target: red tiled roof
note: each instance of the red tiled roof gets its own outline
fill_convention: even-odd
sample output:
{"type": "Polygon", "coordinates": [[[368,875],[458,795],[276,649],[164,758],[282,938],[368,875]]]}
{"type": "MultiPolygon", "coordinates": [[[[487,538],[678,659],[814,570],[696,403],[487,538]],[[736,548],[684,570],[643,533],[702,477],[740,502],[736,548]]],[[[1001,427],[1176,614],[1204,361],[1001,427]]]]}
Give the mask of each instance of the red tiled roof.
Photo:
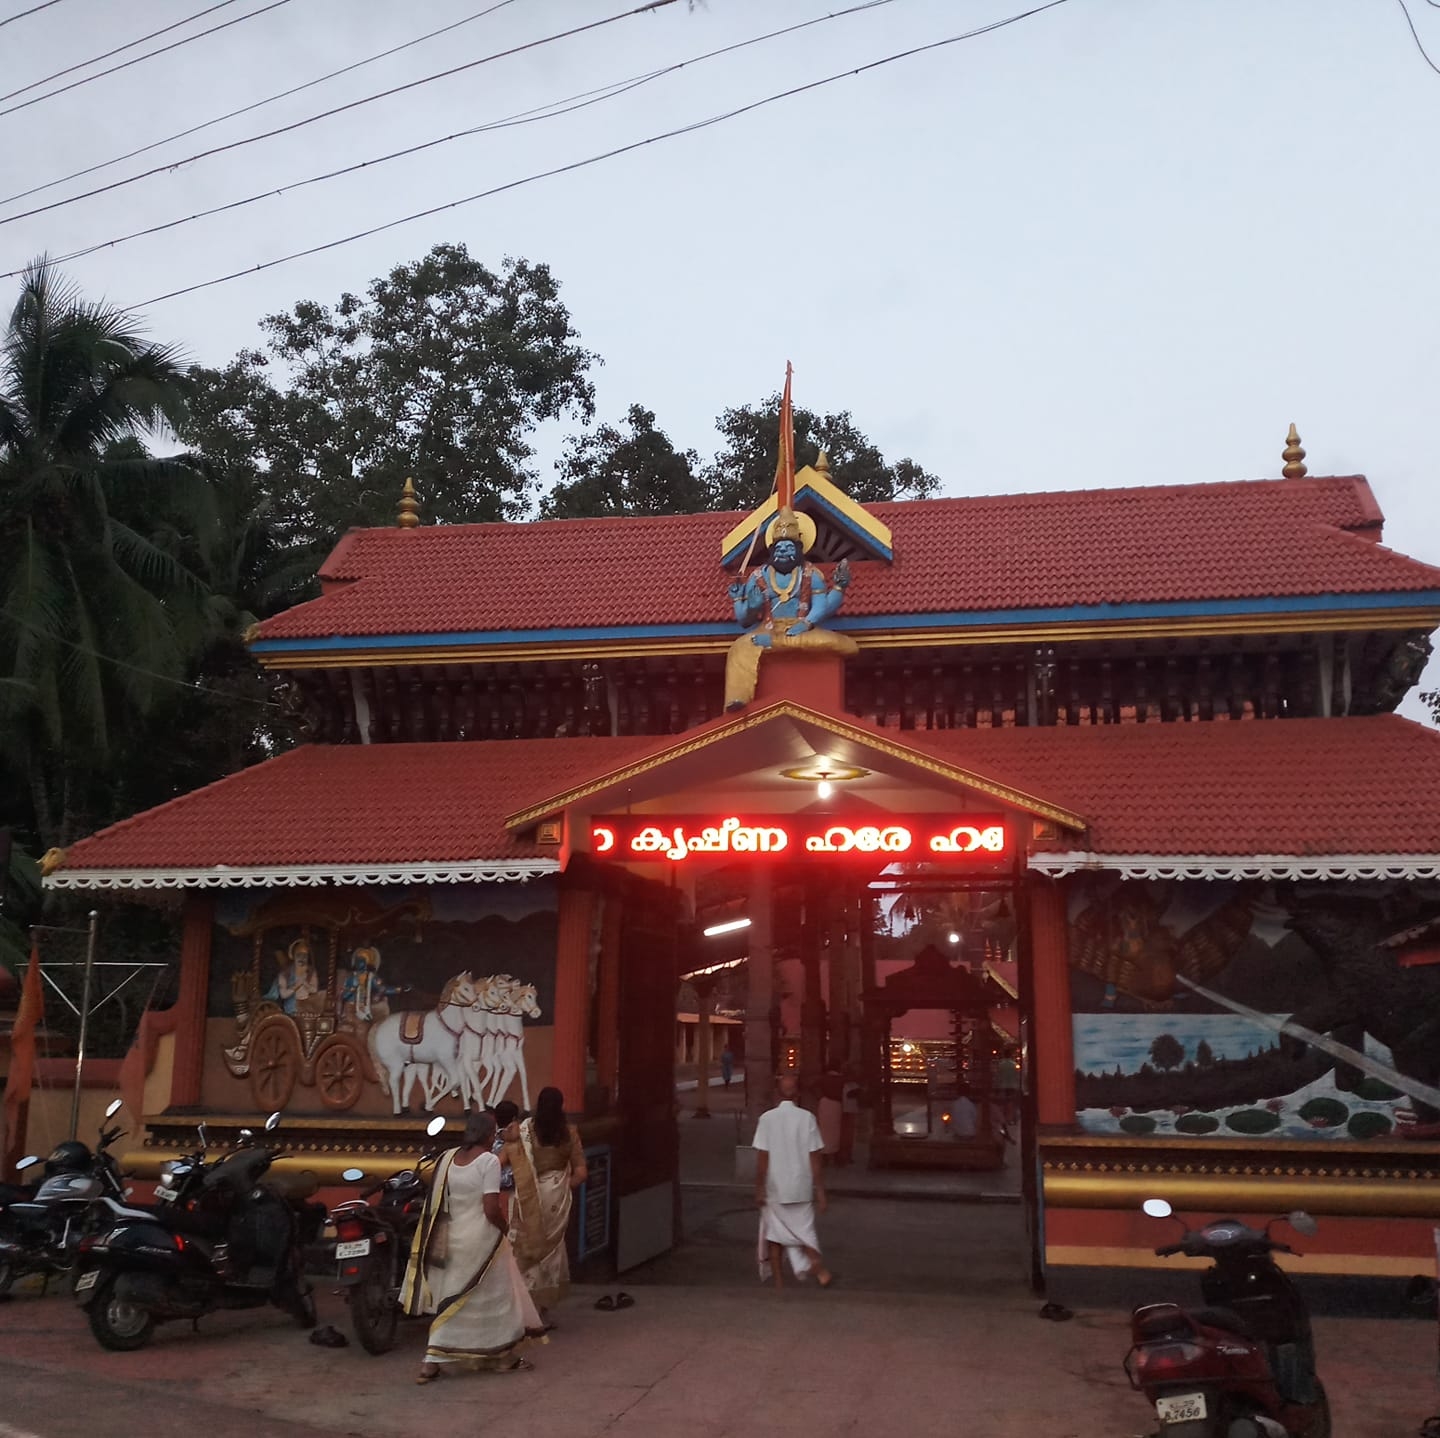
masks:
{"type": "MultiPolygon", "coordinates": [[[[1440,854],[1440,732],[1391,715],[1361,718],[985,730],[899,732],[846,722],[1087,817],[1090,832],[1075,845],[1100,854],[1215,855],[1440,854]]],[[[76,842],[67,854],[65,869],[177,869],[509,860],[556,855],[506,831],[504,816],[629,763],[674,741],[650,738],[561,739],[301,748],[76,842]]]]}
{"type": "Polygon", "coordinates": [[[506,830],[503,818],[541,786],[562,787],[592,772],[601,751],[620,761],[654,743],[653,738],[592,740],[522,740],[467,743],[302,747],[123,821],[75,843],[66,851],[65,869],[150,869],[435,863],[556,857],[555,847],[541,847],[506,830]]]}
{"type": "MultiPolygon", "coordinates": [[[[1050,608],[1086,605],[1440,589],[1440,571],[1377,544],[1381,515],[1363,476],[1055,492],[876,504],[869,508],[894,531],[895,563],[858,562],[844,612],[859,615],[1050,608]]],[[[320,572],[328,593],[263,623],[261,639],[727,622],[729,616],[718,546],[739,515],[711,514],[354,531],[345,537],[320,572]]]]}
{"type": "Polygon", "coordinates": [[[1371,717],[989,730],[914,731],[904,740],[951,763],[1005,782],[1087,816],[1091,828],[1082,847],[1099,854],[1246,855],[1440,854],[1440,732],[1393,714],[1371,717]]]}

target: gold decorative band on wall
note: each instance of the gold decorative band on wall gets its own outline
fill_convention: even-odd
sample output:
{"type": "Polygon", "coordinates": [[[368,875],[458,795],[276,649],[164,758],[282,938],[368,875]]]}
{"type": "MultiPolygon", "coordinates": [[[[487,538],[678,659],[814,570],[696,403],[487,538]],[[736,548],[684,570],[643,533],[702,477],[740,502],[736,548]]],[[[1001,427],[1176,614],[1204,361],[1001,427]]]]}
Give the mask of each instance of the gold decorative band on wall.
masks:
{"type": "Polygon", "coordinates": [[[1440,1219],[1440,1181],[1410,1179],[1303,1177],[1280,1175],[1249,1177],[1220,1173],[1206,1174],[1167,1172],[1158,1167],[1149,1173],[1123,1172],[1090,1173],[1045,1171],[1043,1178],[1044,1203],[1051,1208],[1138,1211],[1145,1198],[1162,1197],[1182,1212],[1285,1213],[1300,1207],[1313,1215],[1440,1219]]]}

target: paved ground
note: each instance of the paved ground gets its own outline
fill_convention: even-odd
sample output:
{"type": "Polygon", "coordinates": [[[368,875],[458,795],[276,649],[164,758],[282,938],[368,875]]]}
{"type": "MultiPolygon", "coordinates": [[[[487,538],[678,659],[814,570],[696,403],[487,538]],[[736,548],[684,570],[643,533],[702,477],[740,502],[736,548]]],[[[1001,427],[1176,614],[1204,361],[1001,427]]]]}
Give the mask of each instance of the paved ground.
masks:
{"type": "MultiPolygon", "coordinates": [[[[578,1289],[560,1310],[561,1330],[535,1355],[535,1374],[461,1376],[419,1390],[411,1381],[424,1345],[424,1326],[403,1324],[399,1348],[383,1358],[315,1347],[281,1315],[262,1310],[162,1328],[152,1347],[135,1354],[107,1354],[94,1343],[81,1312],[64,1298],[21,1297],[0,1306],[0,1438],[326,1438],[338,1434],[475,1435],[492,1423],[509,1438],[866,1438],[892,1433],[950,1438],[1122,1438],[1151,1432],[1148,1408],[1123,1377],[1128,1305],[1144,1298],[1193,1298],[1191,1276],[1116,1274],[1097,1281],[1072,1274],[1056,1280],[1053,1295],[1076,1310],[1072,1322],[1045,1322],[1024,1283],[1020,1209],[1014,1204],[841,1196],[822,1222],[822,1240],[840,1281],[829,1293],[793,1286],[779,1296],[757,1284],[752,1258],[756,1219],[746,1188],[698,1186],[692,1170],[685,1192],[684,1246],[624,1278],[636,1306],[610,1314],[593,1309],[599,1289],[578,1289]]],[[[1440,1410],[1436,1323],[1406,1314],[1398,1286],[1336,1283],[1312,1285],[1321,1371],[1332,1394],[1337,1438],[1412,1438],[1424,1417],[1440,1410]]],[[[321,1293],[321,1318],[348,1331],[347,1313],[334,1295],[321,1293]]],[[[707,1136],[685,1142],[709,1152],[714,1140],[707,1136]]]]}
{"type": "MultiPolygon", "coordinates": [[[[93,1343],[82,1314],[63,1298],[20,1297],[0,1307],[0,1438],[194,1438],[240,1438],[424,1432],[428,1438],[483,1432],[491,1404],[507,1438],[807,1438],[899,1432],[950,1438],[1120,1438],[1149,1431],[1146,1405],[1130,1391],[1119,1365],[1128,1342],[1124,1303],[1160,1292],[1159,1279],[1125,1275],[1108,1295],[1073,1281],[1064,1300],[1079,1305],[1073,1322],[1047,1323],[1019,1280],[1018,1211],[1008,1206],[860,1199],[837,1201],[821,1232],[841,1282],[828,1294],[794,1286],[779,1296],[757,1286],[751,1261],[755,1216],[732,1191],[688,1190],[685,1249],[625,1277],[636,1307],[608,1314],[592,1308],[599,1289],[577,1290],[561,1311],[562,1328],[536,1356],[534,1375],[452,1377],[423,1390],[410,1383],[423,1346],[423,1327],[404,1325],[399,1350],[376,1360],[358,1348],[318,1349],[279,1315],[263,1311],[162,1328],[154,1345],[138,1354],[106,1354],[93,1343]]],[[[1316,1323],[1322,1373],[1333,1392],[1337,1438],[1406,1438],[1439,1406],[1434,1322],[1402,1317],[1323,1316],[1316,1323]]],[[[1370,1311],[1402,1313],[1397,1290],[1369,1294],[1370,1311]]],[[[321,1318],[347,1327],[344,1309],[326,1293],[321,1318]]]]}

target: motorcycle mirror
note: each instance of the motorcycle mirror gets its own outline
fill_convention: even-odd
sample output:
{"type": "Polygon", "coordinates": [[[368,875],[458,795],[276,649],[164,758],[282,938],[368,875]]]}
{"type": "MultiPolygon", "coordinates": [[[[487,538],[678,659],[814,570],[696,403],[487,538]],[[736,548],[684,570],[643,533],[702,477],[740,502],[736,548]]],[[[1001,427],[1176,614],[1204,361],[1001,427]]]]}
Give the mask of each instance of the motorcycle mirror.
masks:
{"type": "Polygon", "coordinates": [[[1314,1236],[1318,1230],[1318,1226],[1313,1217],[1303,1210],[1296,1210],[1287,1215],[1291,1227],[1301,1234],[1307,1237],[1314,1236]]]}
{"type": "Polygon", "coordinates": [[[364,1170],[356,1167],[349,1167],[342,1171],[341,1178],[348,1183],[353,1183],[362,1180],[365,1176],[364,1170]]]}
{"type": "Polygon", "coordinates": [[[104,1116],[107,1120],[116,1114],[123,1104],[123,1100],[117,1097],[108,1105],[104,1111],[104,1116]]]}
{"type": "Polygon", "coordinates": [[[436,1116],[426,1125],[426,1132],[428,1136],[433,1137],[437,1136],[445,1129],[446,1121],[443,1116],[436,1116]]]}
{"type": "Polygon", "coordinates": [[[1173,1208],[1168,1201],[1158,1198],[1145,1199],[1142,1205],[1142,1211],[1148,1216],[1155,1218],[1166,1218],[1172,1216],[1173,1208]]]}
{"type": "Polygon", "coordinates": [[[17,1170],[22,1170],[41,1162],[41,1157],[32,1154],[22,1157],[18,1162],[16,1166],[17,1170]]]}
{"type": "Polygon", "coordinates": [[[241,1143],[246,1143],[254,1139],[253,1129],[246,1127],[239,1130],[238,1138],[241,1143]]]}
{"type": "Polygon", "coordinates": [[[281,1114],[278,1110],[270,1114],[265,1123],[264,1127],[267,1132],[273,1132],[279,1125],[281,1121],[281,1114]]]}

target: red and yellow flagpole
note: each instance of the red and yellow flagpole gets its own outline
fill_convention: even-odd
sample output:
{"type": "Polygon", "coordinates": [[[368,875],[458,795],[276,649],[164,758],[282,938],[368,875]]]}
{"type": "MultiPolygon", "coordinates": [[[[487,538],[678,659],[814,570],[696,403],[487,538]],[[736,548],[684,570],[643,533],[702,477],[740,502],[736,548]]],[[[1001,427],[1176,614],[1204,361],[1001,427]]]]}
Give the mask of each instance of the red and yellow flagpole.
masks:
{"type": "MultiPolygon", "coordinates": [[[[777,513],[793,509],[795,472],[792,394],[793,365],[787,360],[785,385],[783,390],[779,420],[779,433],[776,474],[772,490],[777,496],[777,513]]],[[[741,565],[741,575],[747,573],[764,524],[758,522],[741,565]]]]}

